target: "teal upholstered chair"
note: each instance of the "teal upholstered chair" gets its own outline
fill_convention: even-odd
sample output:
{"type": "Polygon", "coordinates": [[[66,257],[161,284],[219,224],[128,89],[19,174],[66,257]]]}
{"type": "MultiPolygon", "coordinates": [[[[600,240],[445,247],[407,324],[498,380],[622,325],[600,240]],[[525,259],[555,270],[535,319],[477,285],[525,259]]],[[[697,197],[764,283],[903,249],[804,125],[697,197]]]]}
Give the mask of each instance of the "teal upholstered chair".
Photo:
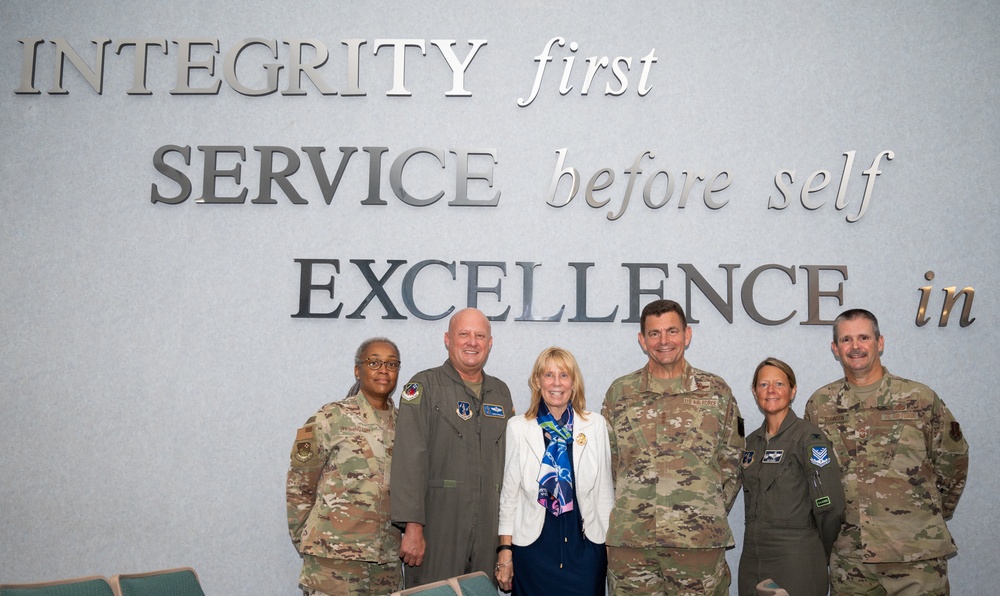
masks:
{"type": "Polygon", "coordinates": [[[90,576],[78,578],[40,583],[24,584],[6,584],[0,585],[0,596],[114,596],[113,590],[107,579],[102,576],[90,576]]]}
{"type": "Polygon", "coordinates": [[[428,596],[497,596],[498,593],[490,578],[482,570],[472,573],[443,580],[393,593],[393,596],[407,596],[411,595],[428,596]]]}
{"type": "Polygon", "coordinates": [[[460,586],[462,596],[496,596],[498,591],[488,576],[483,571],[479,571],[454,578],[460,586]]]}
{"type": "Polygon", "coordinates": [[[394,592],[391,596],[408,596],[412,595],[427,596],[457,596],[456,589],[453,588],[449,580],[442,580],[411,588],[405,589],[401,591],[394,592]]]}
{"type": "Polygon", "coordinates": [[[192,568],[186,567],[135,574],[121,574],[111,577],[111,583],[115,590],[116,596],[205,596],[196,573],[192,568]]]}

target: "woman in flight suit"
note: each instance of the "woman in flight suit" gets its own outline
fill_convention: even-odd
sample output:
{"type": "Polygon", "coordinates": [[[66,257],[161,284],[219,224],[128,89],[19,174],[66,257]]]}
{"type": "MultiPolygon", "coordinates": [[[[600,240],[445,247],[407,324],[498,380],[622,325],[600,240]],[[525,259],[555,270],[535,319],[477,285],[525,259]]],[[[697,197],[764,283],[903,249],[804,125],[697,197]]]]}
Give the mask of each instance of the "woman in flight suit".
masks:
{"type": "Polygon", "coordinates": [[[740,596],[756,595],[755,584],[770,578],[790,594],[797,596],[826,596],[828,589],[828,564],[830,552],[844,519],[845,499],[838,466],[829,440],[816,425],[799,418],[790,407],[796,393],[795,375],[789,365],[775,358],[767,358],[757,366],[752,385],[755,398],[766,419],[761,427],[747,437],[741,470],[744,490],[746,528],[738,575],[740,596]]]}

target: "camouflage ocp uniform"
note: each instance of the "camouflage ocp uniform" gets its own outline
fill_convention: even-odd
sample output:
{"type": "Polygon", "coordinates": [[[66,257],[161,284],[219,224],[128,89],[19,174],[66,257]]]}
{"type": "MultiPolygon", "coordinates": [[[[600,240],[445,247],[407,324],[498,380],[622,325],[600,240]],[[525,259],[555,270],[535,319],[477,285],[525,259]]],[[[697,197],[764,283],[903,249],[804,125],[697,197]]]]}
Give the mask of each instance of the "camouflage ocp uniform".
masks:
{"type": "Polygon", "coordinates": [[[867,398],[860,398],[844,378],[817,390],[807,403],[805,418],[817,424],[833,443],[841,467],[847,505],[845,527],[834,547],[834,553],[867,563],[912,562],[944,557],[958,550],[944,521],[951,518],[965,486],[968,469],[968,446],[958,423],[937,394],[925,385],[892,375],[885,371],[880,384],[867,398]]]}
{"type": "Polygon", "coordinates": [[[640,548],[661,546],[679,548],[713,548],[734,546],[734,540],[726,517],[739,491],[739,466],[744,444],[739,409],[729,387],[721,377],[696,369],[685,363],[680,393],[665,394],[650,387],[659,381],[650,377],[645,367],[616,380],[608,389],[601,414],[608,420],[613,472],[615,476],[615,503],[611,515],[607,541],[608,545],[640,548]]]}
{"type": "Polygon", "coordinates": [[[607,540],[608,546],[638,549],[718,549],[724,566],[723,549],[735,545],[727,516],[739,489],[739,466],[744,444],[742,422],[737,404],[729,387],[721,377],[692,367],[686,362],[681,377],[675,381],[652,378],[645,367],[613,382],[605,397],[602,414],[608,422],[613,472],[615,479],[615,501],[610,518],[607,540]]]}
{"type": "Polygon", "coordinates": [[[401,577],[399,556],[400,532],[390,523],[389,508],[390,463],[395,432],[396,411],[390,398],[387,415],[377,413],[362,393],[328,404],[299,428],[292,452],[286,487],[288,525],[293,544],[305,560],[300,581],[302,586],[328,595],[343,591],[343,582],[357,579],[366,585],[351,592],[390,593],[399,588],[401,577]]]}

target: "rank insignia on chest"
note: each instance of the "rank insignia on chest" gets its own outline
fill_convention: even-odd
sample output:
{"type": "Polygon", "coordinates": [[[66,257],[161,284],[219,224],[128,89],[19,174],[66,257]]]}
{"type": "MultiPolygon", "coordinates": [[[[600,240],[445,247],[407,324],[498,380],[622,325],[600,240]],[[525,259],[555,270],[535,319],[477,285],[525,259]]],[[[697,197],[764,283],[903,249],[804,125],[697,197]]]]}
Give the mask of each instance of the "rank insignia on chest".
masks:
{"type": "Polygon", "coordinates": [[[472,416],[471,406],[469,402],[459,401],[457,404],[456,412],[459,417],[464,420],[469,420],[472,416]]]}
{"type": "Polygon", "coordinates": [[[747,468],[753,463],[755,451],[744,451],[742,457],[741,464],[743,468],[747,468]]]}
{"type": "Polygon", "coordinates": [[[783,450],[766,450],[761,461],[762,464],[776,464],[781,462],[783,455],[783,450]]]}
{"type": "Polygon", "coordinates": [[[826,446],[810,446],[810,463],[818,467],[824,467],[830,463],[831,461],[828,449],[826,446]]]}
{"type": "Polygon", "coordinates": [[[503,407],[499,405],[489,404],[483,404],[483,412],[484,416],[498,418],[504,418],[504,411],[503,407]]]}

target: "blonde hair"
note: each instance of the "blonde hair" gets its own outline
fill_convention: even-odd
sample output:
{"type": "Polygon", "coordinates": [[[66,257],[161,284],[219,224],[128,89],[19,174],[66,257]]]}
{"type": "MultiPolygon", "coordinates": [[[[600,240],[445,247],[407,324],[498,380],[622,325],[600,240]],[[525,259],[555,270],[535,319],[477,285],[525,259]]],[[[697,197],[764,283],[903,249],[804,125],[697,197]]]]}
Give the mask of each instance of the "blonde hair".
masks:
{"type": "Polygon", "coordinates": [[[586,405],[583,379],[582,374],[575,358],[569,351],[558,347],[549,347],[542,351],[537,358],[528,381],[531,392],[531,402],[524,416],[528,419],[534,419],[538,417],[539,405],[542,401],[540,386],[540,379],[549,365],[554,365],[559,369],[568,373],[572,379],[571,394],[569,405],[575,413],[585,419],[584,413],[586,405]]]}
{"type": "Polygon", "coordinates": [[[755,392],[760,371],[767,366],[771,366],[780,370],[787,377],[790,389],[796,389],[796,379],[795,374],[790,365],[774,357],[768,357],[759,363],[754,373],[751,387],[755,392]]]}

